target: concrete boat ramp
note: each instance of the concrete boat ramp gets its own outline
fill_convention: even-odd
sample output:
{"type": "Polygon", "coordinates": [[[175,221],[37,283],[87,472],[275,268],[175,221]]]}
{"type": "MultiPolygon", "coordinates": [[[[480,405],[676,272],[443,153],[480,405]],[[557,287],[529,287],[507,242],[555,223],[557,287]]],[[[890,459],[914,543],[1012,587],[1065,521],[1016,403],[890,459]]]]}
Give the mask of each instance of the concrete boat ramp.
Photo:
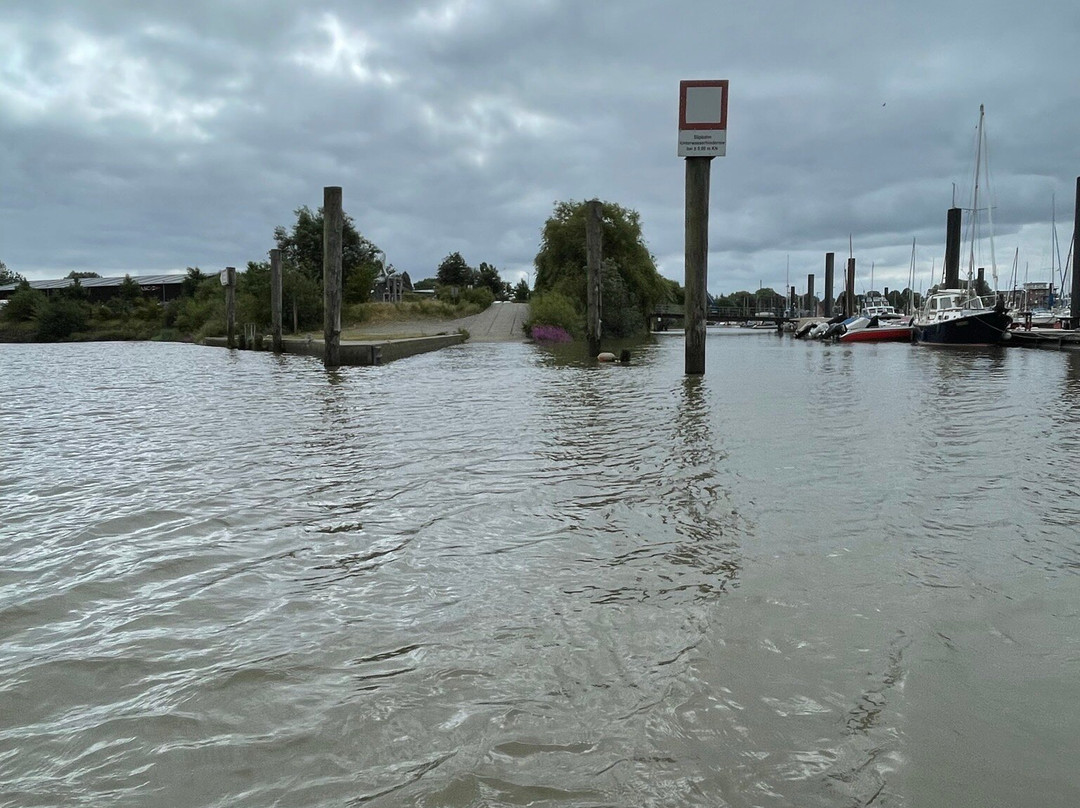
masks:
{"type": "MultiPolygon", "coordinates": [[[[528,315],[528,303],[495,303],[480,314],[454,320],[414,320],[395,322],[367,323],[345,329],[339,347],[339,358],[341,366],[367,366],[376,365],[464,343],[467,339],[471,342],[495,342],[526,341],[522,326],[528,315]]],[[[323,358],[325,350],[323,339],[307,336],[282,337],[282,353],[323,358]]],[[[227,340],[224,336],[205,339],[205,344],[217,347],[227,347],[227,340]]],[[[270,350],[270,337],[264,337],[260,350],[270,350]]]]}

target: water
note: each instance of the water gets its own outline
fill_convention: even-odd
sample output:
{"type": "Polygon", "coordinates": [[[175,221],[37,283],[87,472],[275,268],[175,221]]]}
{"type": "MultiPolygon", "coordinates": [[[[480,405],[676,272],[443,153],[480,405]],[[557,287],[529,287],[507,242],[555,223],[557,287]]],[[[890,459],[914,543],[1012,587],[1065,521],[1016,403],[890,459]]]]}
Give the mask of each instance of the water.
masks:
{"type": "Polygon", "coordinates": [[[965,351],[902,345],[825,346],[760,334],[710,336],[705,378],[682,376],[682,339],[668,336],[637,352],[633,366],[591,366],[523,344],[468,345],[383,366],[327,372],[309,360],[170,344],[0,345],[0,806],[672,806],[1074,806],[1080,803],[1080,549],[1077,451],[1080,447],[1080,355],[1018,349],[965,351]]]}

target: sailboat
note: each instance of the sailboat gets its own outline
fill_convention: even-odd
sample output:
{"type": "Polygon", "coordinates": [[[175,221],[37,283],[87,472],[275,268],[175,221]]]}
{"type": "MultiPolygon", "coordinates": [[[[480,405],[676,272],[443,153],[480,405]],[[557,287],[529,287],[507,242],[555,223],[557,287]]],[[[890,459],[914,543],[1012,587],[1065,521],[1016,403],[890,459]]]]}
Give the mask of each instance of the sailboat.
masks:
{"type": "MultiPolygon", "coordinates": [[[[967,284],[961,287],[958,282],[959,244],[960,236],[959,227],[950,228],[946,256],[945,277],[947,286],[951,281],[957,285],[940,288],[928,296],[912,323],[915,342],[944,345],[979,345],[998,344],[1008,339],[1012,319],[1006,312],[1004,301],[999,295],[994,307],[987,306],[974,287],[972,280],[975,268],[975,244],[978,237],[977,230],[979,183],[985,149],[984,108],[981,104],[977,134],[976,160],[971,227],[971,249],[967,284]]],[[[991,234],[991,256],[993,251],[991,234]]]]}

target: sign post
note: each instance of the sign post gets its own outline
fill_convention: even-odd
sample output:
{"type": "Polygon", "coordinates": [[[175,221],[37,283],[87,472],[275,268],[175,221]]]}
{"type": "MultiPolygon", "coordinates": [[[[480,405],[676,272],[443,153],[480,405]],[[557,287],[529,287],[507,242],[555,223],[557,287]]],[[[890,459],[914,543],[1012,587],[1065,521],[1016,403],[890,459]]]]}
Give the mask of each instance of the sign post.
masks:
{"type": "Polygon", "coordinates": [[[685,374],[703,375],[705,366],[706,307],[708,243],[708,213],[711,159],[726,154],[728,80],[685,80],[680,82],[678,157],[686,158],[685,223],[685,296],[684,300],[685,346],[685,374]]]}

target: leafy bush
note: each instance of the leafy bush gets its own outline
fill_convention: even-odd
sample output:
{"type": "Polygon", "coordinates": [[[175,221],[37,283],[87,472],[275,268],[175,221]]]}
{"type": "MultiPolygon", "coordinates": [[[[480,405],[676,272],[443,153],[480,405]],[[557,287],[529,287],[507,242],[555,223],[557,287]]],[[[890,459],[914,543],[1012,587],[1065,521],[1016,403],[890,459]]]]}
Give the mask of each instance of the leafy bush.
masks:
{"type": "Polygon", "coordinates": [[[493,304],[495,296],[491,289],[487,287],[475,287],[464,290],[460,296],[460,302],[467,304],[471,304],[477,307],[481,312],[493,304]]]}
{"type": "Polygon", "coordinates": [[[43,307],[46,301],[46,295],[24,283],[14,293],[0,312],[5,320],[14,323],[32,320],[37,314],[39,308],[43,307]]]}
{"type": "Polygon", "coordinates": [[[646,323],[638,301],[633,300],[625,280],[617,267],[612,262],[604,261],[602,265],[602,332],[605,337],[623,338],[632,336],[646,330],[646,323]]]}
{"type": "Polygon", "coordinates": [[[534,325],[531,330],[531,336],[534,340],[542,342],[551,342],[560,343],[573,341],[571,335],[561,327],[548,325],[534,325]]]}
{"type": "Polygon", "coordinates": [[[78,300],[65,297],[58,297],[47,301],[38,311],[36,339],[42,342],[52,342],[70,339],[72,335],[85,329],[89,320],[89,306],[78,300]]]}
{"type": "Polygon", "coordinates": [[[524,325],[527,334],[531,334],[534,327],[540,325],[557,326],[572,335],[583,332],[583,316],[577,309],[572,299],[559,292],[534,293],[530,303],[530,316],[524,325]]]}

